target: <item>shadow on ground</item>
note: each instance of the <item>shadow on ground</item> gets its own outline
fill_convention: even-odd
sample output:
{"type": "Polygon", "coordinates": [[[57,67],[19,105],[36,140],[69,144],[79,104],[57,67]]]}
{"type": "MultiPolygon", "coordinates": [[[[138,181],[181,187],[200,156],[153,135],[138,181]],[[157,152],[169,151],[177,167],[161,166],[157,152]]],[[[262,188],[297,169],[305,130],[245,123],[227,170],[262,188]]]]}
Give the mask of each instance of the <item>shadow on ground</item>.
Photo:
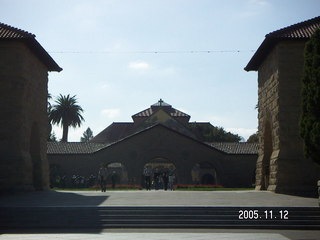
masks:
{"type": "Polygon", "coordinates": [[[70,193],[50,191],[44,192],[35,192],[14,194],[1,196],[0,201],[0,233],[8,233],[12,232],[17,233],[60,233],[73,232],[77,233],[96,232],[100,232],[103,228],[103,223],[101,213],[99,206],[102,202],[106,201],[109,196],[86,196],[75,193],[70,193]]]}

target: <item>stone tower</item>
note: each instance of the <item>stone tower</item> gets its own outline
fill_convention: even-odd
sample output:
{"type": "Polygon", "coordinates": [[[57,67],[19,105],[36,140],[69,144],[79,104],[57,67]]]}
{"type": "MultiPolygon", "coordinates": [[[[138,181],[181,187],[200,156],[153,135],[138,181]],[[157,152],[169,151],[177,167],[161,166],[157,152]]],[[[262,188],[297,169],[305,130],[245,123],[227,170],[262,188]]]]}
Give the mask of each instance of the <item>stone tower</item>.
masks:
{"type": "Polygon", "coordinates": [[[245,68],[246,71],[258,71],[258,100],[259,142],[260,146],[256,169],[256,190],[268,190],[281,193],[304,194],[315,193],[317,181],[320,177],[320,173],[319,169],[311,160],[304,157],[303,148],[303,142],[299,132],[299,121],[301,113],[301,82],[304,60],[304,50],[305,44],[310,38],[316,29],[320,28],[320,16],[270,33],[269,33],[252,58],[245,68]]]}
{"type": "Polygon", "coordinates": [[[48,165],[46,153],[47,149],[47,94],[48,71],[61,71],[61,69],[37,41],[34,35],[19,29],[0,23],[0,114],[0,192],[8,191],[39,190],[47,189],[49,185],[48,170],[48,165]]]}

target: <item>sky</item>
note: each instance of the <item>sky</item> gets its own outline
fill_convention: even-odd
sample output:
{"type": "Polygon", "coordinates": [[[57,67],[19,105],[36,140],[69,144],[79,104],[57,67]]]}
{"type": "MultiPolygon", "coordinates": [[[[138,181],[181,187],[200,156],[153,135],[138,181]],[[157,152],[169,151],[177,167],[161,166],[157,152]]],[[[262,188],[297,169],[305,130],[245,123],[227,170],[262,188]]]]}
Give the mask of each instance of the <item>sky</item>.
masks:
{"type": "MultiPolygon", "coordinates": [[[[37,40],[64,71],[49,73],[48,91],[55,98],[58,94],[75,96],[84,110],[83,115],[85,121],[80,128],[69,130],[69,141],[79,141],[85,130],[90,127],[95,135],[114,122],[132,122],[131,116],[149,107],[161,98],[175,108],[190,115],[192,122],[209,122],[213,125],[221,127],[246,139],[257,130],[258,123],[256,106],[258,97],[257,72],[246,72],[244,68],[268,33],[320,15],[320,0],[95,0],[0,0],[0,22],[16,27],[35,34],[37,40]]],[[[61,126],[54,126],[53,130],[59,140],[62,136],[61,126]]]]}

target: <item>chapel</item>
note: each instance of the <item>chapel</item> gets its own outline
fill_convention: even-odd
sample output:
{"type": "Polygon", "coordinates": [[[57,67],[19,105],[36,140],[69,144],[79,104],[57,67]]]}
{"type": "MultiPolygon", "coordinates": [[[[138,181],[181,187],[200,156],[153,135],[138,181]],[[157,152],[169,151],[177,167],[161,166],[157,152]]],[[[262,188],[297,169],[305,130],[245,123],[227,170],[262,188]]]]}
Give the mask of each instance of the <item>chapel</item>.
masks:
{"type": "Polygon", "coordinates": [[[208,122],[190,122],[190,115],[174,108],[161,99],[144,110],[132,115],[132,122],[114,122],[99,133],[89,142],[85,143],[77,142],[72,143],[54,142],[48,143],[48,158],[51,166],[62,175],[66,175],[68,180],[73,175],[80,175],[87,176],[96,174],[101,164],[107,165],[109,170],[116,173],[118,184],[143,184],[143,169],[149,165],[153,170],[157,169],[169,171],[175,173],[177,184],[215,184],[227,187],[251,187],[255,178],[255,169],[258,145],[254,143],[230,142],[208,142],[206,135],[215,127],[208,122]]]}

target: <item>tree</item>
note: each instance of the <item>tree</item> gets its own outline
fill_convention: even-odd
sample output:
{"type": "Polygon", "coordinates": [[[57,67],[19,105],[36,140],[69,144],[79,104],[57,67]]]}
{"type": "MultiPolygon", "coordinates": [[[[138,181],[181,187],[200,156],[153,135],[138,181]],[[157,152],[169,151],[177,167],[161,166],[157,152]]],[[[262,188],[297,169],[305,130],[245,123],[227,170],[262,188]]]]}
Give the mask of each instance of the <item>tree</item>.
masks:
{"type": "Polygon", "coordinates": [[[77,101],[76,96],[70,97],[70,95],[64,96],[60,94],[57,98],[55,102],[56,104],[52,106],[51,111],[49,115],[49,120],[54,124],[61,125],[63,128],[63,133],[61,141],[63,142],[67,142],[68,136],[68,131],[70,126],[75,128],[76,126],[80,127],[82,122],[84,119],[82,115],[81,114],[84,110],[80,107],[82,106],[77,105],[77,101]]]}
{"type": "Polygon", "coordinates": [[[83,133],[83,137],[80,138],[80,141],[83,142],[88,142],[93,138],[93,134],[92,130],[88,127],[86,131],[83,133]]]}
{"type": "Polygon", "coordinates": [[[302,114],[300,124],[300,134],[304,141],[304,149],[306,157],[310,158],[316,163],[320,164],[320,29],[318,29],[313,35],[306,45],[305,51],[305,55],[304,70],[302,80],[302,114]]]}
{"type": "Polygon", "coordinates": [[[258,135],[259,134],[255,133],[250,136],[249,137],[247,140],[248,143],[258,143],[259,139],[258,140],[258,135]]]}
{"type": "Polygon", "coordinates": [[[199,135],[198,137],[203,141],[208,142],[240,142],[242,139],[242,137],[236,134],[234,134],[230,132],[225,131],[223,127],[217,127],[210,125],[212,124],[203,126],[195,124],[196,125],[191,125],[189,128],[194,131],[200,134],[199,135]]]}
{"type": "Polygon", "coordinates": [[[57,142],[57,139],[55,133],[53,132],[51,133],[50,131],[50,135],[48,141],[49,142],[57,142]]]}
{"type": "Polygon", "coordinates": [[[52,98],[51,94],[49,93],[48,92],[47,99],[47,114],[48,118],[47,127],[48,130],[47,135],[48,133],[47,137],[47,141],[50,141],[51,137],[52,125],[50,119],[49,121],[50,115],[50,114],[52,107],[50,101],[52,98]]]}

